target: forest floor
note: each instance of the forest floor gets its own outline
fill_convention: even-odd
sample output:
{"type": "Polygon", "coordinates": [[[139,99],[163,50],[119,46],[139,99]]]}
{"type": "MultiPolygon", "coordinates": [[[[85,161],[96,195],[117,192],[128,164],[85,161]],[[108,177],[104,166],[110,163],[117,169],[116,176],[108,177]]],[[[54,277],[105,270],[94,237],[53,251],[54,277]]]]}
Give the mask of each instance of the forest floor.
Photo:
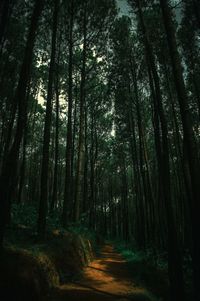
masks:
{"type": "Polygon", "coordinates": [[[94,260],[89,266],[85,268],[80,279],[75,281],[72,283],[59,286],[52,294],[51,298],[47,300],[58,301],[64,301],[68,300],[73,301],[115,301],[113,300],[124,301],[128,300],[137,301],[152,301],[157,300],[152,295],[145,287],[139,286],[137,282],[135,282],[130,271],[128,264],[121,254],[116,251],[112,245],[104,245],[101,250],[99,257],[94,260]]]}

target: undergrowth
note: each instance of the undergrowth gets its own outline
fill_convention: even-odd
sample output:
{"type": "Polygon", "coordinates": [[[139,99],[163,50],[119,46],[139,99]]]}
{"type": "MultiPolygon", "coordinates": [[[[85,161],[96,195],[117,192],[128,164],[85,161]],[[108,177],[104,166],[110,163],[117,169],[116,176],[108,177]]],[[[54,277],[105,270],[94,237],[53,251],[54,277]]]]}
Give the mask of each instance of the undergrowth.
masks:
{"type": "Polygon", "coordinates": [[[160,269],[166,270],[167,268],[167,252],[161,252],[157,253],[153,248],[149,248],[144,251],[140,250],[136,247],[131,245],[131,243],[128,243],[124,242],[117,240],[119,241],[114,241],[114,244],[117,250],[125,257],[128,262],[147,262],[151,264],[160,269]]]}
{"type": "MultiPolygon", "coordinates": [[[[83,219],[78,223],[68,223],[67,227],[63,228],[61,221],[61,212],[56,209],[53,213],[49,213],[47,217],[47,231],[52,231],[56,229],[63,233],[67,231],[74,234],[79,235],[90,240],[96,249],[99,241],[99,236],[96,232],[92,230],[87,227],[87,222],[83,219]]],[[[11,226],[14,230],[15,225],[20,225],[28,229],[32,233],[36,235],[37,226],[38,210],[37,206],[30,204],[13,204],[12,207],[11,218],[11,222],[12,220],[11,226]]]]}
{"type": "MultiPolygon", "coordinates": [[[[163,300],[169,300],[169,284],[168,273],[167,252],[163,251],[157,252],[152,248],[148,248],[148,249],[144,251],[137,248],[134,244],[128,243],[118,240],[113,242],[116,248],[128,262],[131,271],[133,271],[133,274],[140,283],[143,283],[153,291],[156,292],[156,291],[160,292],[160,295],[164,295],[163,300]]],[[[192,293],[192,272],[190,267],[191,265],[191,256],[189,251],[185,249],[183,256],[183,268],[185,283],[185,291],[189,301],[192,293]]]]}
{"type": "Polygon", "coordinates": [[[157,296],[156,300],[162,301],[166,301],[170,300],[169,297],[169,287],[167,271],[167,263],[165,259],[166,255],[165,253],[159,254],[155,254],[154,250],[150,248],[148,250],[144,251],[138,249],[134,246],[125,242],[117,240],[113,243],[117,251],[122,254],[122,255],[126,260],[129,267],[130,272],[132,275],[134,281],[139,285],[143,285],[148,288],[150,292],[157,296]]]}

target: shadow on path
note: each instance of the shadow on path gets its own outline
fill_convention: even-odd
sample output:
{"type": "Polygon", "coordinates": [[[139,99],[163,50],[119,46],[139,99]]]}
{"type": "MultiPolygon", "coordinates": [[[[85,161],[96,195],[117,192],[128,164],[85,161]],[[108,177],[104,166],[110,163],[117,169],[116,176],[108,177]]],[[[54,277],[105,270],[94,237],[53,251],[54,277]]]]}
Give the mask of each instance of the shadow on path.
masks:
{"type": "Polygon", "coordinates": [[[137,301],[154,301],[146,289],[135,284],[131,278],[128,267],[126,262],[121,255],[114,251],[113,247],[110,245],[106,245],[102,248],[101,257],[92,262],[90,266],[86,267],[83,273],[83,277],[77,283],[63,285],[56,289],[51,299],[53,301],[115,301],[124,301],[128,300],[137,301]]]}

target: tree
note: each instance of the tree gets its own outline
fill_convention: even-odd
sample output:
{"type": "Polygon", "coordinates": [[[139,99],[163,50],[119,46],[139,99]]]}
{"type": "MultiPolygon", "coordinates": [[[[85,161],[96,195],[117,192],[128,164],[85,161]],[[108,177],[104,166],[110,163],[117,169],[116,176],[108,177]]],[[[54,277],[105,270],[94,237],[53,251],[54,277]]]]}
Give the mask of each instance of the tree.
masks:
{"type": "Polygon", "coordinates": [[[69,36],[69,50],[68,71],[68,111],[67,132],[66,157],[66,162],[65,187],[64,198],[63,207],[62,220],[63,226],[66,226],[67,222],[67,209],[70,203],[71,205],[72,203],[72,177],[71,179],[73,165],[72,167],[72,118],[73,96],[73,38],[74,16],[74,2],[75,1],[71,0],[70,5],[70,15],[69,36]]]}
{"type": "Polygon", "coordinates": [[[4,39],[5,32],[9,17],[9,14],[14,1],[12,0],[4,1],[6,0],[2,1],[1,0],[0,7],[0,46],[2,45],[3,37],[4,39]]]}
{"type": "Polygon", "coordinates": [[[43,149],[42,158],[41,181],[41,185],[40,202],[39,206],[38,225],[38,233],[41,238],[43,238],[45,234],[46,224],[46,219],[48,203],[48,185],[49,163],[49,153],[50,135],[51,127],[52,109],[53,87],[53,83],[55,67],[56,47],[57,32],[58,22],[59,0],[54,0],[53,28],[52,31],[52,40],[51,57],[49,70],[48,85],[47,99],[46,106],[45,123],[44,128],[43,149]]]}
{"type": "Polygon", "coordinates": [[[167,1],[160,0],[166,32],[169,48],[175,82],[180,109],[183,127],[184,137],[184,141],[187,151],[187,158],[189,165],[191,181],[192,189],[192,198],[193,196],[191,207],[192,222],[193,236],[193,251],[194,281],[196,296],[197,300],[199,300],[198,280],[200,276],[200,259],[199,261],[200,244],[197,233],[200,226],[199,217],[200,208],[199,205],[200,194],[199,181],[199,161],[197,147],[194,134],[190,115],[190,111],[188,107],[188,98],[184,82],[181,63],[178,50],[177,45],[173,23],[170,10],[167,1]]]}
{"type": "Polygon", "coordinates": [[[21,68],[20,73],[19,79],[14,98],[14,103],[16,102],[18,105],[18,113],[17,126],[15,135],[14,140],[2,168],[0,179],[0,204],[1,208],[0,225],[0,244],[2,247],[5,230],[5,228],[10,209],[12,194],[15,187],[16,181],[16,176],[18,159],[20,146],[26,122],[26,117],[27,113],[26,110],[27,106],[26,99],[26,91],[27,87],[30,77],[30,73],[33,54],[33,50],[39,18],[41,14],[44,3],[43,1],[36,0],[31,20],[29,32],[27,39],[25,52],[21,68]]]}

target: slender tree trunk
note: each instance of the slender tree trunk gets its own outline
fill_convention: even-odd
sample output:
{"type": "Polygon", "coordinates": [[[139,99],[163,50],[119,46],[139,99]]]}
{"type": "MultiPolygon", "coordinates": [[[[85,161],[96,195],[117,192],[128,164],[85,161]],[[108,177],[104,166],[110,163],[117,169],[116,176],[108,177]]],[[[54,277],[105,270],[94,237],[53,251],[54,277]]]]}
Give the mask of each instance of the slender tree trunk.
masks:
{"type": "Polygon", "coordinates": [[[52,213],[54,209],[57,204],[58,188],[58,168],[59,150],[59,89],[58,85],[59,85],[58,81],[58,76],[57,74],[56,85],[55,89],[56,91],[56,120],[55,129],[56,133],[55,134],[55,156],[54,171],[53,188],[51,204],[51,211],[52,213]]]}
{"type": "Polygon", "coordinates": [[[19,186],[18,197],[18,201],[16,201],[20,204],[22,201],[22,194],[24,186],[25,175],[26,169],[26,154],[27,138],[27,127],[24,132],[23,145],[22,157],[22,161],[20,171],[20,177],[19,186]]]}
{"type": "Polygon", "coordinates": [[[76,179],[75,200],[75,213],[74,218],[77,223],[80,217],[80,209],[81,203],[83,200],[83,192],[84,170],[84,165],[85,149],[84,144],[85,146],[85,136],[84,138],[85,130],[85,119],[84,115],[85,107],[85,87],[86,67],[87,35],[87,11],[86,13],[87,8],[86,3],[84,9],[83,31],[84,40],[83,43],[82,64],[81,77],[80,98],[80,109],[79,134],[78,151],[77,170],[76,179]]]}
{"type": "Polygon", "coordinates": [[[95,187],[94,188],[95,180],[95,172],[94,149],[94,113],[94,109],[92,104],[91,111],[91,139],[90,158],[90,189],[89,208],[89,227],[92,228],[93,228],[94,222],[94,197],[95,191],[94,193],[95,187]]]}
{"type": "Polygon", "coordinates": [[[139,161],[137,148],[136,137],[136,128],[134,123],[132,113],[131,116],[129,111],[129,122],[132,136],[130,141],[133,169],[135,181],[136,204],[136,240],[140,249],[145,249],[145,244],[146,240],[145,233],[145,228],[144,223],[141,223],[141,220],[144,220],[143,201],[142,185],[141,180],[141,175],[139,165],[139,161]]]}
{"type": "Polygon", "coordinates": [[[73,37],[74,15],[74,5],[73,0],[71,2],[70,30],[69,37],[69,48],[68,79],[68,113],[67,134],[66,156],[66,165],[65,182],[64,199],[62,217],[62,223],[65,228],[67,224],[67,210],[71,205],[72,207],[72,189],[71,191],[72,185],[72,152],[72,118],[73,96],[73,77],[72,79],[73,73],[73,37]]]}
{"type": "Polygon", "coordinates": [[[13,2],[13,0],[1,0],[0,5],[0,48],[4,37],[5,32],[8,21],[10,10],[11,6],[13,2]]]}
{"type": "MultiPolygon", "coordinates": [[[[139,192],[139,199],[138,197],[139,207],[137,204],[138,210],[139,208],[141,218],[145,221],[145,204],[147,203],[146,184],[143,167],[143,151],[142,147],[143,143],[142,142],[143,138],[142,123],[140,111],[139,98],[138,86],[137,81],[135,67],[136,69],[134,57],[130,58],[131,73],[133,82],[134,92],[134,98],[136,105],[137,124],[139,137],[139,156],[137,156],[137,149],[134,124],[133,125],[133,121],[131,121],[132,117],[131,116],[129,116],[130,124],[132,123],[131,128],[132,126],[133,141],[134,147],[131,147],[134,149],[135,155],[135,162],[133,164],[137,166],[136,170],[135,171],[135,175],[138,180],[138,187],[137,191],[139,192]],[[142,189],[142,183],[144,184],[143,185],[144,189],[142,189]],[[142,181],[141,180],[142,177],[142,181]]],[[[145,248],[146,242],[146,224],[141,225],[140,226],[138,222],[138,227],[140,230],[138,234],[139,240],[139,246],[145,248]]],[[[129,86],[129,93],[131,93],[131,90],[129,86]]],[[[132,107],[132,102],[131,105],[131,111],[133,110],[132,107]]],[[[129,110],[129,115],[130,115],[130,111],[129,110]]],[[[133,158],[133,153],[132,156],[133,158]]]]}
{"type": "Polygon", "coordinates": [[[196,16],[196,21],[198,25],[198,26],[200,30],[200,4],[198,0],[192,0],[193,7],[195,18],[196,16]]]}
{"type": "Polygon", "coordinates": [[[39,205],[38,224],[38,233],[40,238],[44,238],[45,234],[46,226],[46,219],[48,203],[48,189],[49,157],[50,135],[51,129],[52,109],[53,87],[54,72],[55,66],[56,46],[57,30],[58,24],[58,20],[59,0],[54,0],[53,26],[52,37],[51,53],[51,57],[49,71],[48,85],[47,98],[46,108],[45,121],[44,129],[43,146],[42,156],[41,179],[41,184],[40,201],[39,205]]]}
{"type": "Polygon", "coordinates": [[[83,203],[82,210],[83,208],[83,213],[87,213],[88,209],[88,160],[88,146],[87,137],[88,139],[87,135],[88,129],[87,120],[88,118],[87,109],[85,105],[85,135],[84,133],[85,141],[85,151],[84,168],[84,182],[83,199],[83,203]]]}

